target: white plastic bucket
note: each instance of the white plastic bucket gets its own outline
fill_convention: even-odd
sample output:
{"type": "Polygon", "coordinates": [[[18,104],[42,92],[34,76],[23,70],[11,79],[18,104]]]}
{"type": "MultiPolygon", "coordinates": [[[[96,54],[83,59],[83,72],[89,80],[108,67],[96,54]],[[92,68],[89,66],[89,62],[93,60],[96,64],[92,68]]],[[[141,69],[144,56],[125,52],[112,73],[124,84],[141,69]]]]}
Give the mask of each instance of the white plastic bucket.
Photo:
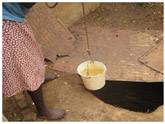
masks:
{"type": "Polygon", "coordinates": [[[87,61],[82,63],[78,66],[77,71],[78,73],[81,77],[86,88],[90,90],[97,90],[102,88],[105,84],[105,77],[106,67],[103,63],[96,61],[87,61]],[[90,70],[95,69],[97,70],[97,68],[102,69],[102,72],[100,74],[94,75],[87,75],[87,74],[85,75],[82,73],[84,69],[87,69],[87,67],[90,73],[90,70]]]}

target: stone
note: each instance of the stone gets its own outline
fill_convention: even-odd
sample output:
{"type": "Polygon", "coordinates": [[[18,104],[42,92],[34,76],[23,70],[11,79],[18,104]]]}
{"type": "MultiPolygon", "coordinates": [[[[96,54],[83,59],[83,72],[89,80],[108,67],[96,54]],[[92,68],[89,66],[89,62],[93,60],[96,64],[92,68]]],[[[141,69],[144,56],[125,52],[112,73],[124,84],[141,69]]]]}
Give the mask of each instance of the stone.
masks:
{"type": "Polygon", "coordinates": [[[16,119],[16,121],[22,121],[23,117],[21,116],[17,116],[16,119]]]}
{"type": "Polygon", "coordinates": [[[23,118],[23,121],[36,121],[37,117],[35,113],[33,112],[29,112],[31,113],[27,113],[23,118]]]}
{"type": "Polygon", "coordinates": [[[20,92],[13,97],[17,100],[25,100],[25,96],[24,96],[23,92],[20,92]]]}
{"type": "Polygon", "coordinates": [[[18,102],[19,107],[22,109],[26,108],[27,106],[27,104],[25,100],[22,100],[18,102]]]}
{"type": "Polygon", "coordinates": [[[69,83],[65,82],[63,83],[66,85],[69,83]]]}
{"type": "Polygon", "coordinates": [[[37,117],[36,113],[31,110],[31,109],[28,108],[22,111],[23,117],[23,121],[36,121],[37,117]]]}
{"type": "Polygon", "coordinates": [[[21,111],[21,112],[23,116],[28,113],[33,111],[32,110],[31,108],[27,108],[21,111]]]}

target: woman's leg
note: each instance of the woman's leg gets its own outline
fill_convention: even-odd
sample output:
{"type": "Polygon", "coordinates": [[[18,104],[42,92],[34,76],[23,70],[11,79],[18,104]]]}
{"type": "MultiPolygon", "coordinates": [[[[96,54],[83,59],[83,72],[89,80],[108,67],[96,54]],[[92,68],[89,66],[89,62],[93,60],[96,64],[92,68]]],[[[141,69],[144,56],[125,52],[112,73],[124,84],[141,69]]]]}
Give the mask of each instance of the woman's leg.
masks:
{"type": "Polygon", "coordinates": [[[36,106],[37,112],[38,117],[43,117],[49,119],[58,119],[63,118],[66,112],[64,111],[66,110],[61,109],[57,109],[47,108],[44,102],[43,94],[42,90],[42,86],[40,86],[40,88],[35,91],[31,92],[33,91],[28,91],[29,94],[36,106]]]}
{"type": "Polygon", "coordinates": [[[60,76],[52,73],[46,73],[45,76],[45,81],[43,82],[47,82],[55,79],[59,77],[60,76]]]}

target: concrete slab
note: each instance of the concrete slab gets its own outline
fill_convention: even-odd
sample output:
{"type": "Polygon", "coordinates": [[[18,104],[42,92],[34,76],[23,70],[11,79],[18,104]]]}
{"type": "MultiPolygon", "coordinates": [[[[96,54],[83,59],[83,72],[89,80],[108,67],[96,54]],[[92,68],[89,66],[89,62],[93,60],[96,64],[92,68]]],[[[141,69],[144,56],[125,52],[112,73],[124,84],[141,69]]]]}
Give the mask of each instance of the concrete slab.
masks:
{"type": "Polygon", "coordinates": [[[48,8],[44,3],[40,4],[36,4],[30,11],[27,16],[27,19],[31,26],[34,33],[34,35],[36,39],[41,45],[43,50],[44,56],[45,57],[53,61],[56,61],[56,55],[63,55],[71,53],[74,47],[73,44],[75,39],[69,31],[59,19],[55,17],[55,16],[52,9],[48,8]]]}
{"type": "MultiPolygon", "coordinates": [[[[59,3],[54,9],[53,7],[54,15],[58,17],[59,17],[62,22],[63,22],[66,27],[69,27],[76,22],[81,18],[82,18],[83,14],[82,9],[82,3],[59,3]]],[[[86,14],[87,14],[94,11],[95,10],[100,6],[100,3],[85,3],[85,10],[86,14]]]]}
{"type": "Polygon", "coordinates": [[[69,53],[70,57],[68,57],[62,58],[57,60],[54,65],[54,69],[62,71],[74,73],[76,74],[77,72],[76,70],[78,65],[82,62],[86,61],[90,59],[100,61],[106,64],[107,70],[106,75],[106,79],[123,80],[129,80],[150,81],[162,81],[163,79],[163,75],[156,72],[148,68],[142,64],[137,61],[139,57],[149,50],[150,49],[155,45],[156,45],[155,40],[162,35],[162,31],[160,30],[140,31],[113,29],[105,28],[88,25],[89,40],[90,44],[91,54],[91,59],[87,54],[86,49],[87,49],[85,33],[84,29],[84,25],[80,24],[77,25],[73,25],[71,29],[70,30],[75,37],[76,39],[75,44],[74,42],[75,47],[74,51],[70,54],[69,53]]]}
{"type": "Polygon", "coordinates": [[[161,38],[159,42],[160,42],[159,44],[155,46],[141,57],[138,59],[140,62],[149,67],[153,69],[158,72],[162,73],[163,75],[163,45],[164,47],[163,43],[163,39],[161,38]]]}

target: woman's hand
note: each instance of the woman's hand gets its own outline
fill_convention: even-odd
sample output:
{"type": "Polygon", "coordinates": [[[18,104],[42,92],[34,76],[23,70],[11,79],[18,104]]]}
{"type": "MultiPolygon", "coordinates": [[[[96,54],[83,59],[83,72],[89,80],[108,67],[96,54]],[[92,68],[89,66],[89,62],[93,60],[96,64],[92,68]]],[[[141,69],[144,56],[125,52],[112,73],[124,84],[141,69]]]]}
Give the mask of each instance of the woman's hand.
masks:
{"type": "Polygon", "coordinates": [[[30,8],[35,4],[37,3],[19,3],[21,4],[25,7],[28,8],[30,8]]]}

